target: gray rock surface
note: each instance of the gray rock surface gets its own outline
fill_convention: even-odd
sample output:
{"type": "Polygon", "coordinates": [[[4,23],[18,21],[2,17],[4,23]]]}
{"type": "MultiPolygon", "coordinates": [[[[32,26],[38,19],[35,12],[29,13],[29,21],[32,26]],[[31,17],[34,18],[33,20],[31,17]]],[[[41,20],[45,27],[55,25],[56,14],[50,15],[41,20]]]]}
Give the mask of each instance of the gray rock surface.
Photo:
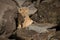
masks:
{"type": "Polygon", "coordinates": [[[56,26],[57,25],[49,24],[33,24],[29,26],[28,29],[29,30],[33,30],[39,33],[42,33],[49,32],[48,29],[49,28],[56,26]]]}
{"type": "Polygon", "coordinates": [[[22,7],[23,3],[27,0],[15,0],[16,2],[19,6],[20,7],[22,7]]]}
{"type": "Polygon", "coordinates": [[[17,11],[15,3],[11,0],[0,0],[0,35],[2,36],[9,37],[13,32],[16,28],[16,22],[15,24],[16,15],[17,11]]]}

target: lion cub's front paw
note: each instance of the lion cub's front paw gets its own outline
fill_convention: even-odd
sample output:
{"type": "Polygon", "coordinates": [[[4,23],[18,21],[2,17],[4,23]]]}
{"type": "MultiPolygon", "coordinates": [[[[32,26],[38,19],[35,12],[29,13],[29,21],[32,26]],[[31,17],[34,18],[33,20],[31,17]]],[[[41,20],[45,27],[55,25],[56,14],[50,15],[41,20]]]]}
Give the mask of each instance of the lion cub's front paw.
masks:
{"type": "Polygon", "coordinates": [[[29,17],[25,17],[25,20],[23,24],[23,28],[27,27],[33,23],[33,19],[32,21],[29,17]]]}

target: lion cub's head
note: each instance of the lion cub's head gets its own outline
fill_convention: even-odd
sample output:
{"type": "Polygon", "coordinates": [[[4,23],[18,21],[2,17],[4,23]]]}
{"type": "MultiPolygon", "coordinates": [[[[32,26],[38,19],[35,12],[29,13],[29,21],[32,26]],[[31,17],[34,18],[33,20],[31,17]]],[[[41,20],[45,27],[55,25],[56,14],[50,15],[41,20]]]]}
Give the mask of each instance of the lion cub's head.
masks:
{"type": "Polygon", "coordinates": [[[20,12],[22,16],[24,16],[28,15],[29,9],[26,7],[22,7],[18,10],[19,12],[19,14],[20,12]]]}

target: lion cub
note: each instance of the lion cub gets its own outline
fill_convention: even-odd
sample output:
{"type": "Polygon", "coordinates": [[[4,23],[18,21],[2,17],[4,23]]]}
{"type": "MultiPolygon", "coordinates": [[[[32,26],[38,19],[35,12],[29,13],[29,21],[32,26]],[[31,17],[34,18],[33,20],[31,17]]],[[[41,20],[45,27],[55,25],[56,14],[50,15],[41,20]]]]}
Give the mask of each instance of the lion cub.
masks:
{"type": "MultiPolygon", "coordinates": [[[[25,28],[32,24],[33,22],[33,20],[29,18],[29,14],[28,16],[29,12],[28,14],[29,10],[27,7],[23,7],[19,9],[18,8],[19,16],[21,14],[24,19],[24,22],[22,23],[22,27],[20,23],[18,23],[18,28],[25,28]]],[[[18,15],[18,19],[19,21],[18,22],[21,20],[21,18],[20,20],[18,15]]]]}

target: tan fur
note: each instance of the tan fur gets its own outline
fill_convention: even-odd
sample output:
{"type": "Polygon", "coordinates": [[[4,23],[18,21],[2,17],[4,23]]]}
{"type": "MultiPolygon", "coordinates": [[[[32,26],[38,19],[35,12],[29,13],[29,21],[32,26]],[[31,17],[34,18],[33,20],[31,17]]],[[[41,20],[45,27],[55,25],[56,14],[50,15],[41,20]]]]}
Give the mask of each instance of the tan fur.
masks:
{"type": "MultiPolygon", "coordinates": [[[[30,19],[28,14],[29,10],[29,9],[25,7],[21,7],[23,8],[18,9],[19,13],[24,17],[24,22],[22,23],[23,27],[22,28],[25,28],[32,24],[33,20],[30,19]]],[[[18,24],[18,28],[20,28],[22,27],[19,27],[21,24],[20,25],[18,24]]],[[[18,20],[18,22],[19,22],[19,21],[18,20]]]]}
{"type": "Polygon", "coordinates": [[[23,24],[23,28],[27,27],[32,24],[33,20],[30,19],[29,16],[27,16],[23,19],[25,20],[23,24]]]}
{"type": "Polygon", "coordinates": [[[30,10],[26,7],[23,7],[18,10],[21,15],[23,16],[27,16],[29,11],[30,10]]]}

